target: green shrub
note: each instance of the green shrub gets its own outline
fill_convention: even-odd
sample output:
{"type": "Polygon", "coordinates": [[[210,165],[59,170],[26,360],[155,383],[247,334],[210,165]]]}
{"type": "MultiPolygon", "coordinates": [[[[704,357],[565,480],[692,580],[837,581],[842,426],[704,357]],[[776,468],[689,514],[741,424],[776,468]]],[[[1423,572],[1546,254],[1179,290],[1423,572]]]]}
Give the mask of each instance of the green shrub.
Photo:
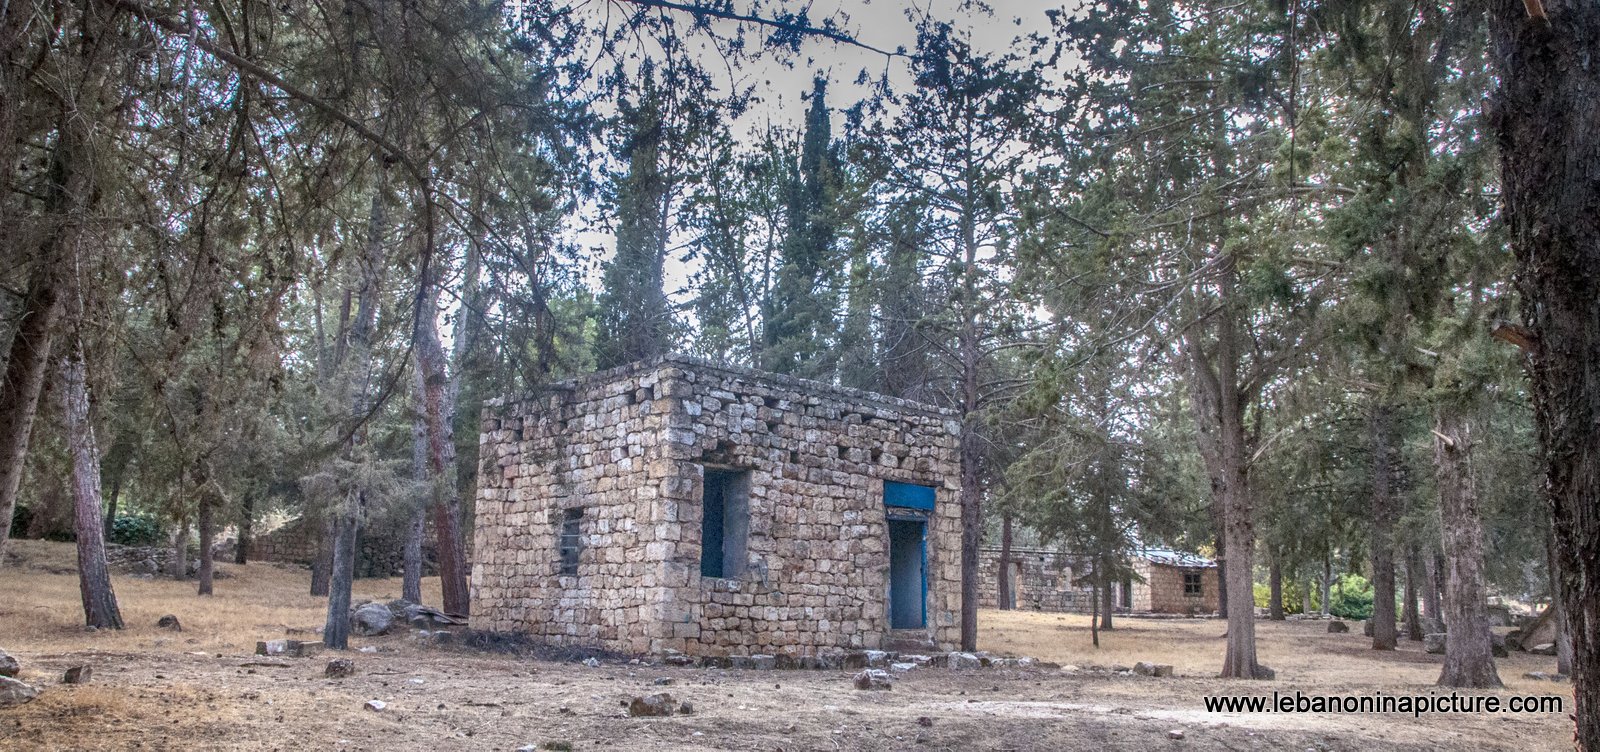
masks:
{"type": "Polygon", "coordinates": [[[1369,581],[1359,575],[1353,574],[1346,574],[1340,576],[1334,583],[1330,593],[1330,613],[1343,619],[1356,620],[1366,620],[1372,618],[1374,597],[1372,587],[1369,581]]]}
{"type": "Polygon", "coordinates": [[[151,546],[163,543],[165,538],[161,525],[155,518],[143,515],[118,515],[113,522],[110,537],[110,542],[122,545],[135,546],[151,546]]]}

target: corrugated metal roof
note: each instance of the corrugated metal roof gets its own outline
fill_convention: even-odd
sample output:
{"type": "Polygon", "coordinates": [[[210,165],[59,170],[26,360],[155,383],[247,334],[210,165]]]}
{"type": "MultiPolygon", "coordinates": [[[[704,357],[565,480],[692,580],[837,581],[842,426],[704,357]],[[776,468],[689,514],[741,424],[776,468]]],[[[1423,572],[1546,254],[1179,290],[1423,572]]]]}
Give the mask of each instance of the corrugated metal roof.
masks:
{"type": "Polygon", "coordinates": [[[1164,549],[1153,548],[1141,550],[1134,555],[1157,564],[1179,567],[1198,568],[1211,568],[1217,566],[1215,561],[1190,553],[1164,549]]]}

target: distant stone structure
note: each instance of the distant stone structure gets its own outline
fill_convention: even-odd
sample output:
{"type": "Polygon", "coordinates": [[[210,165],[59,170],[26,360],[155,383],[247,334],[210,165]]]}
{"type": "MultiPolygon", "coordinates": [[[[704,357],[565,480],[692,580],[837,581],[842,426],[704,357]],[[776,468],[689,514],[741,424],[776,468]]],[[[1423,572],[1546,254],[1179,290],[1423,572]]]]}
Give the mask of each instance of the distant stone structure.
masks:
{"type": "Polygon", "coordinates": [[[1132,558],[1132,568],[1139,577],[1132,580],[1130,587],[1130,607],[1133,612],[1142,612],[1197,615],[1217,612],[1219,595],[1218,568],[1214,561],[1192,554],[1162,549],[1145,549],[1132,558]]]}
{"type": "MultiPolygon", "coordinates": [[[[980,607],[994,608],[1000,605],[999,573],[1003,565],[1010,568],[1009,584],[1016,609],[1058,612],[1087,613],[1093,611],[1092,588],[1082,580],[1091,570],[1083,556],[1042,549],[1014,547],[1008,561],[1003,558],[999,547],[985,547],[980,554],[980,607]]],[[[1137,575],[1115,585],[1112,590],[1112,608],[1125,613],[1204,614],[1216,612],[1218,595],[1217,568],[1215,562],[1192,554],[1153,548],[1140,550],[1130,557],[1129,566],[1137,575]]]]}
{"type": "Polygon", "coordinates": [[[959,422],[950,411],[869,393],[671,355],[554,385],[526,398],[490,401],[483,413],[475,526],[471,621],[473,629],[531,634],[549,643],[647,654],[674,651],[703,656],[771,655],[798,658],[911,643],[942,651],[955,647],[959,637],[959,422]]]}

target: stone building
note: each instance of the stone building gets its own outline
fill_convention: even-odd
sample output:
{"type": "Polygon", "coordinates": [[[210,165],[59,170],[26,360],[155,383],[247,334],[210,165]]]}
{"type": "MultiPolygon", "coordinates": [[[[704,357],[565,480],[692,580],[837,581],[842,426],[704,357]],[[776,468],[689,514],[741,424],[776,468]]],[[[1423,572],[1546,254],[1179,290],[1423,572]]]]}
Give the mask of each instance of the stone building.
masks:
{"type": "Polygon", "coordinates": [[[470,618],[473,629],[530,634],[548,643],[639,653],[678,651],[692,655],[817,656],[847,650],[912,644],[945,651],[959,639],[959,421],[949,411],[864,392],[671,355],[554,385],[526,398],[494,400],[483,410],[470,618]]]}
{"type": "MultiPolygon", "coordinates": [[[[1091,571],[1085,557],[1042,549],[1013,547],[1009,559],[1003,558],[999,547],[985,547],[980,554],[980,608],[999,607],[999,572],[1003,566],[1009,567],[1009,581],[1014,607],[1018,609],[1057,612],[1089,613],[1093,610],[1092,587],[1083,580],[1091,571]]],[[[1112,608],[1123,613],[1207,614],[1217,611],[1217,566],[1211,560],[1191,554],[1162,549],[1143,549],[1130,556],[1129,566],[1137,576],[1126,578],[1111,589],[1112,608]]]]}
{"type": "Polygon", "coordinates": [[[1138,553],[1132,560],[1132,567],[1138,576],[1129,585],[1131,609],[1136,612],[1183,614],[1208,614],[1218,611],[1218,567],[1214,561],[1196,555],[1163,549],[1147,549],[1138,553]]]}

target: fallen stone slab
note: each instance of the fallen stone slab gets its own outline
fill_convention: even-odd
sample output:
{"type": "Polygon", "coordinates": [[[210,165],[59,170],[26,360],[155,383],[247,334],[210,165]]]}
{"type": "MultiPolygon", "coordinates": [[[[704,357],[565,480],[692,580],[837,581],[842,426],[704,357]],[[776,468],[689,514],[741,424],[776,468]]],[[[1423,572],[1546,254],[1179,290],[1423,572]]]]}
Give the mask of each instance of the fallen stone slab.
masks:
{"type": "Polygon", "coordinates": [[[366,702],[363,707],[369,711],[380,712],[387,708],[387,704],[383,701],[374,699],[366,702]]]}
{"type": "Polygon", "coordinates": [[[1155,674],[1156,666],[1154,663],[1142,661],[1134,663],[1133,669],[1133,673],[1143,676],[1152,676],[1155,674]]]}
{"type": "Polygon", "coordinates": [[[92,678],[92,667],[87,665],[81,665],[69,668],[64,673],[62,681],[65,684],[86,684],[90,682],[92,678]]]}
{"type": "Polygon", "coordinates": [[[1535,645],[1526,651],[1532,654],[1546,656],[1554,656],[1556,653],[1556,647],[1554,643],[1544,643],[1535,645]]]}
{"type": "Polygon", "coordinates": [[[972,669],[981,668],[983,663],[979,656],[973,653],[957,652],[948,653],[948,666],[952,669],[972,669]]]}
{"type": "Polygon", "coordinates": [[[21,705],[36,699],[39,693],[37,689],[26,683],[10,677],[0,677],[0,708],[21,705]]]}
{"type": "Polygon", "coordinates": [[[175,615],[168,614],[160,617],[156,625],[158,628],[181,632],[183,629],[179,620],[175,615]]]}

